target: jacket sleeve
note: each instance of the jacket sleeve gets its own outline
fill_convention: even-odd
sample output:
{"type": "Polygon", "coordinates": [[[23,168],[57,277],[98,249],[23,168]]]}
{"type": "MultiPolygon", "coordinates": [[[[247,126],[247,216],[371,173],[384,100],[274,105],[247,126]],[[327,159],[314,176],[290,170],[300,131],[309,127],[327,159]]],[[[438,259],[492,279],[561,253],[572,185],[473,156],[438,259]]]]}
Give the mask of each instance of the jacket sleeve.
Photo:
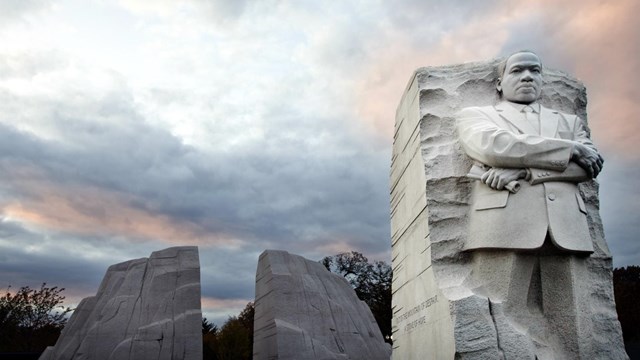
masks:
{"type": "Polygon", "coordinates": [[[574,140],[582,144],[591,148],[597,152],[597,149],[589,137],[586,127],[583,120],[576,116],[572,115],[573,124],[574,140]]]}
{"type": "Polygon", "coordinates": [[[498,126],[486,113],[486,109],[472,107],[461,110],[456,116],[457,128],[460,142],[466,153],[472,158],[484,164],[494,167],[523,168],[539,168],[560,171],[564,171],[568,165],[573,148],[572,141],[561,139],[547,138],[535,135],[517,133],[509,129],[498,126]]]}
{"type": "MultiPolygon", "coordinates": [[[[573,182],[577,183],[590,180],[591,176],[575,162],[571,161],[564,171],[556,171],[552,170],[531,168],[530,170],[532,175],[530,181],[533,185],[544,182],[553,181],[560,181],[573,182]]],[[[578,117],[574,115],[561,114],[566,124],[571,127],[573,134],[573,140],[590,148],[597,152],[597,149],[589,137],[584,122],[578,117]]]]}
{"type": "Polygon", "coordinates": [[[566,169],[563,171],[559,171],[535,168],[530,168],[531,175],[530,184],[535,185],[546,182],[555,181],[572,182],[577,183],[590,180],[591,178],[586,171],[574,162],[570,162],[566,169]]]}

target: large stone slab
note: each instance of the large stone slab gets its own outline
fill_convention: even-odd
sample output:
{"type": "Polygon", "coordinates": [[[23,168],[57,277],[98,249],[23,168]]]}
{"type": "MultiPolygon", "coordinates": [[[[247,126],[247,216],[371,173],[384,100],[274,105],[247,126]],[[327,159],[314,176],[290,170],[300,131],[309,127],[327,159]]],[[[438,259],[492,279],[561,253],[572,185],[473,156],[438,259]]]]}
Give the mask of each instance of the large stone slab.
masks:
{"type": "Polygon", "coordinates": [[[284,251],[267,250],[261,254],[257,268],[254,331],[254,360],[269,359],[291,360],[304,359],[361,359],[365,360],[390,359],[390,347],[384,341],[378,326],[368,306],[357,298],[355,292],[343,277],[332,273],[319,263],[284,251]]]}
{"type": "MultiPolygon", "coordinates": [[[[498,60],[459,65],[420,68],[413,74],[397,109],[391,169],[391,207],[393,286],[393,359],[482,359],[517,358],[526,352],[514,353],[508,347],[528,346],[519,329],[505,332],[507,322],[501,303],[491,301],[468,282],[474,269],[472,253],[463,249],[468,239],[469,217],[473,181],[466,176],[473,163],[458,143],[455,114],[465,107],[491,105],[499,101],[495,88],[498,60]]],[[[586,258],[578,258],[576,267],[581,283],[569,295],[577,305],[554,318],[557,323],[564,319],[579,328],[569,330],[580,335],[571,340],[553,339],[548,341],[574,341],[582,358],[626,359],[620,329],[615,310],[611,277],[612,261],[605,239],[598,209],[598,184],[594,181],[580,183],[579,190],[586,206],[588,225],[594,253],[586,258]]],[[[575,79],[561,72],[545,68],[542,97],[538,100],[544,106],[586,119],[586,94],[584,86],[575,79]]],[[[561,275],[548,270],[542,277],[561,275]]],[[[568,258],[566,267],[574,266],[574,258],[568,258]]],[[[555,300],[564,301],[562,294],[555,294],[555,300]]],[[[554,354],[551,347],[546,356],[553,358],[554,354]]]]}
{"type": "Polygon", "coordinates": [[[73,314],[54,347],[49,347],[40,358],[46,360],[86,359],[95,360],[154,360],[158,359],[189,360],[202,360],[202,328],[200,276],[198,249],[194,246],[170,248],[152,253],[150,257],[127,261],[109,267],[96,295],[82,300],[73,314]]]}

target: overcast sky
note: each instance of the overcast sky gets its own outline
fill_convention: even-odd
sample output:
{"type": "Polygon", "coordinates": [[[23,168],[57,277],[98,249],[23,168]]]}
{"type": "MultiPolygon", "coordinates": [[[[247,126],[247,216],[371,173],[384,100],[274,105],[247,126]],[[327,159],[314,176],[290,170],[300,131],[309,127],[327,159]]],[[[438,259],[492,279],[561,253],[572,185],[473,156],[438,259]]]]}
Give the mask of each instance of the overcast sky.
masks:
{"type": "Polygon", "coordinates": [[[640,198],[638,194],[640,171],[639,71],[640,67],[640,2],[633,0],[604,1],[594,0],[550,1],[395,1],[85,0],[0,0],[0,288],[41,284],[64,287],[70,304],[95,293],[108,265],[148,255],[153,251],[176,245],[199,245],[202,270],[203,312],[218,325],[253,300],[255,271],[259,254],[267,248],[282,249],[314,259],[350,250],[360,251],[370,258],[390,261],[389,192],[388,180],[395,109],[415,68],[491,59],[522,48],[537,50],[546,66],[563,70],[580,78],[588,88],[590,124],[594,140],[607,161],[600,180],[602,218],[615,266],[640,265],[640,198]]]}

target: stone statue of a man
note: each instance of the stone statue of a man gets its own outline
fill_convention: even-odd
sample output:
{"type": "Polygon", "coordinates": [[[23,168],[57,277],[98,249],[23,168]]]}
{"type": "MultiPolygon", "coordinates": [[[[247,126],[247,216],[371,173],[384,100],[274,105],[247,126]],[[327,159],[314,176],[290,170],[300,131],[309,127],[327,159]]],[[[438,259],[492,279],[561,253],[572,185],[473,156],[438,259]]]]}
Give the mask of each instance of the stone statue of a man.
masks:
{"type": "Polygon", "coordinates": [[[589,138],[585,125],[580,118],[541,106],[537,101],[541,94],[543,72],[541,60],[531,51],[520,51],[509,56],[499,67],[496,87],[502,101],[493,106],[465,108],[456,115],[459,140],[464,150],[475,162],[470,174],[476,174],[469,217],[469,235],[464,248],[472,253],[472,272],[466,283],[477,294],[488,297],[497,312],[505,313],[495,325],[507,359],[517,353],[517,359],[579,358],[581,320],[578,308],[581,277],[586,275],[585,261],[594,250],[586,218],[587,211],[576,184],[595,178],[602,169],[603,159],[589,138]]]}

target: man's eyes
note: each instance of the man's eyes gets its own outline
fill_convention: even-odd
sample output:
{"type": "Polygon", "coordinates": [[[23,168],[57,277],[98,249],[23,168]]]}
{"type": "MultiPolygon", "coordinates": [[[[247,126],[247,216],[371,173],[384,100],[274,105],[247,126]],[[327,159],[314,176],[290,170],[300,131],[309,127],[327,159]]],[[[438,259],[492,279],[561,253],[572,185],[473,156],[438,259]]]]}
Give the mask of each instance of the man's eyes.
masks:
{"type": "MultiPolygon", "coordinates": [[[[519,73],[523,71],[523,70],[524,69],[520,68],[515,67],[517,68],[512,68],[510,71],[510,73],[519,73]]],[[[541,70],[538,68],[532,68],[531,67],[530,72],[535,73],[541,73],[541,70]]]]}

